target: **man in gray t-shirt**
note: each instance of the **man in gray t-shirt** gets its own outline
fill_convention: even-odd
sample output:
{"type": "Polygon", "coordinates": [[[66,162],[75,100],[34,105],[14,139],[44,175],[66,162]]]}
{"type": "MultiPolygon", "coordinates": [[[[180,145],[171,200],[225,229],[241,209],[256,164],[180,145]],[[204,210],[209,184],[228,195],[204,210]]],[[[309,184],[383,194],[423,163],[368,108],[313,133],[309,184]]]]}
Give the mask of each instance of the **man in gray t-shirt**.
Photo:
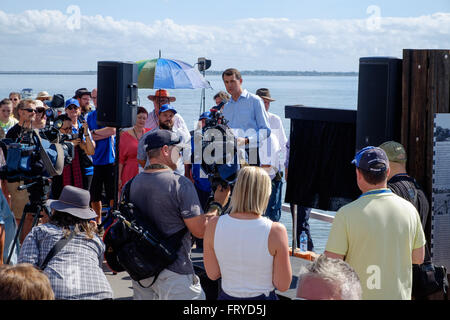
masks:
{"type": "MultiPolygon", "coordinates": [[[[171,170],[160,170],[157,172],[143,172],[136,176],[131,185],[130,192],[130,201],[143,213],[145,213],[146,219],[154,223],[158,229],[165,236],[169,236],[177,232],[185,227],[184,219],[187,219],[199,216],[203,213],[194,185],[185,177],[171,170]]],[[[191,235],[187,231],[182,242],[182,246],[178,252],[178,259],[172,264],[166,268],[180,274],[192,274],[194,271],[189,255],[191,247],[191,235]]]]}
{"type": "Polygon", "coordinates": [[[136,282],[132,281],[135,299],[187,300],[192,299],[205,299],[205,295],[200,285],[199,278],[195,275],[192,263],[189,256],[191,248],[191,234],[198,238],[202,238],[209,218],[220,213],[221,207],[227,203],[231,189],[218,188],[214,196],[215,201],[205,215],[202,210],[195,188],[191,181],[185,177],[173,171],[180,156],[180,136],[170,130],[154,130],[145,139],[145,147],[150,165],[132,181],[130,188],[130,199],[134,206],[165,235],[170,236],[186,226],[188,230],[182,241],[182,245],[178,252],[178,257],[176,261],[161,272],[154,284],[149,286],[153,281],[153,277],[136,282]]]}

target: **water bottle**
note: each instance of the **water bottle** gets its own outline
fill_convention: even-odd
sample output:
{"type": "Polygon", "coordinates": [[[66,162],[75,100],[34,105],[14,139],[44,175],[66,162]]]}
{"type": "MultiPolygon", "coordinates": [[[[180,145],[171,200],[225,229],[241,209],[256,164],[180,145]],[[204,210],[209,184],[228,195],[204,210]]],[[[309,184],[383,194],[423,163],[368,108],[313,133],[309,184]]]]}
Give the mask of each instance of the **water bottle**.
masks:
{"type": "Polygon", "coordinates": [[[300,236],[300,247],[299,247],[301,252],[306,252],[307,250],[308,237],[305,232],[306,231],[302,231],[302,232],[300,236]]]}

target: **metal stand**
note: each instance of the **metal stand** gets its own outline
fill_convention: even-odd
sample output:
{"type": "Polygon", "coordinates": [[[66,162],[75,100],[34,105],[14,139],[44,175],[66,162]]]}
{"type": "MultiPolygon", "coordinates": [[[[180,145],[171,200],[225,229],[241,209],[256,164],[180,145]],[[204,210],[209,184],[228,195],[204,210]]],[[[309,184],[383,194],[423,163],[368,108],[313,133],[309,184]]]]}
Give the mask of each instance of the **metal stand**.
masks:
{"type": "Polygon", "coordinates": [[[297,247],[297,205],[293,204],[290,204],[290,207],[292,218],[292,256],[294,256],[295,250],[297,247]]]}
{"type": "Polygon", "coordinates": [[[114,185],[114,204],[112,210],[118,210],[119,207],[118,202],[118,194],[120,190],[119,189],[118,183],[119,179],[119,151],[120,139],[121,127],[116,127],[116,131],[115,152],[115,164],[114,185]]]}
{"type": "Polygon", "coordinates": [[[6,263],[9,264],[16,245],[22,232],[25,220],[27,214],[33,214],[32,228],[37,225],[41,216],[41,212],[44,211],[49,218],[51,215],[50,211],[46,205],[47,196],[48,188],[50,184],[49,178],[41,177],[36,180],[32,179],[32,182],[28,184],[19,186],[17,190],[23,190],[27,189],[30,197],[30,201],[25,207],[17,230],[6,263]]]}

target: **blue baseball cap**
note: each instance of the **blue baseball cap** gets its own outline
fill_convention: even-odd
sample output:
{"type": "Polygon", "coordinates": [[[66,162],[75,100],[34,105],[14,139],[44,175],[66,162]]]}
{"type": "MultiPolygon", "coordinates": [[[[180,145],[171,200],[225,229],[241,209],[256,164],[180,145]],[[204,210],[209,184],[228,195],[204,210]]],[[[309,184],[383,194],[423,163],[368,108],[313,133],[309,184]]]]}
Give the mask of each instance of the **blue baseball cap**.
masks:
{"type": "Polygon", "coordinates": [[[202,113],[199,118],[199,120],[206,119],[210,119],[211,115],[211,112],[209,111],[205,111],[207,112],[202,113]]]}
{"type": "Polygon", "coordinates": [[[71,98],[72,99],[68,99],[65,103],[65,108],[66,108],[71,105],[74,105],[78,107],[78,108],[80,107],[79,102],[77,99],[71,98]]]}
{"type": "Polygon", "coordinates": [[[161,114],[163,112],[169,111],[173,111],[175,115],[178,112],[169,104],[165,104],[160,107],[159,114],[161,114]]]}
{"type": "Polygon", "coordinates": [[[179,144],[181,141],[181,137],[177,134],[171,131],[163,129],[159,129],[150,132],[145,139],[145,150],[148,151],[152,149],[155,149],[163,147],[165,145],[169,146],[172,145],[179,144]]]}
{"type": "Polygon", "coordinates": [[[362,149],[356,153],[355,157],[352,162],[356,167],[366,171],[378,172],[385,171],[389,168],[389,160],[384,150],[378,147],[369,146],[362,149]]]}

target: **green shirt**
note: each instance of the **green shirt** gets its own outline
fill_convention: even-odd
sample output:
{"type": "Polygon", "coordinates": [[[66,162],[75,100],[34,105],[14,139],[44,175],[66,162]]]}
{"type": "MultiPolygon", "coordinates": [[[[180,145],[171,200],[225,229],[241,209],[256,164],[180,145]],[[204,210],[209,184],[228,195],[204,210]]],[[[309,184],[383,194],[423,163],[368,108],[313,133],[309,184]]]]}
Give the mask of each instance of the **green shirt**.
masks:
{"type": "Polygon", "coordinates": [[[5,134],[6,134],[9,129],[13,126],[18,123],[18,120],[12,117],[10,117],[8,121],[9,122],[3,123],[5,122],[0,121],[0,126],[3,130],[5,134]]]}
{"type": "Polygon", "coordinates": [[[336,214],[329,236],[326,247],[326,251],[345,256],[344,260],[354,268],[360,279],[363,292],[363,299],[390,300],[411,299],[412,279],[412,251],[425,245],[425,238],[418,213],[411,203],[394,194],[388,189],[379,189],[363,194],[360,198],[341,208],[336,214]]]}

